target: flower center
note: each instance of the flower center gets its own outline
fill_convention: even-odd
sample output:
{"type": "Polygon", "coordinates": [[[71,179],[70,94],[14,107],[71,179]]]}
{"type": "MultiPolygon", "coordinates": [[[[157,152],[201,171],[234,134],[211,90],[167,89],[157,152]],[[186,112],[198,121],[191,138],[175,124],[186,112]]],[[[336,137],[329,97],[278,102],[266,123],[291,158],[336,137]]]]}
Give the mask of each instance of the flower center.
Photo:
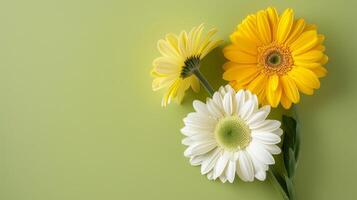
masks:
{"type": "Polygon", "coordinates": [[[198,69],[200,66],[200,55],[196,56],[191,56],[187,58],[184,62],[185,66],[182,67],[181,73],[180,75],[182,79],[186,78],[190,76],[194,73],[194,70],[198,69]]]}
{"type": "Polygon", "coordinates": [[[286,47],[282,45],[274,43],[271,43],[271,44],[261,47],[258,48],[258,64],[263,67],[263,73],[270,75],[274,75],[275,74],[279,75],[283,75],[290,71],[292,69],[293,61],[290,50],[286,47]]]}
{"type": "Polygon", "coordinates": [[[247,147],[251,140],[251,133],[249,128],[241,118],[234,116],[230,117],[227,117],[220,120],[216,126],[215,131],[215,137],[219,145],[226,149],[231,150],[243,149],[243,148],[247,147]]]}

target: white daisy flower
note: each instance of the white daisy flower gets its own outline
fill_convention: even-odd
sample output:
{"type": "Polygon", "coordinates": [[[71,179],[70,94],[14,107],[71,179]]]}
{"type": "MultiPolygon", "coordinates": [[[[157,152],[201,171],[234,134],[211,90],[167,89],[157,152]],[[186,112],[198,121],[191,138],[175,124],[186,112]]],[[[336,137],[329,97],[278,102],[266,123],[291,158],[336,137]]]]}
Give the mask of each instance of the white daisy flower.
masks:
{"type": "Polygon", "coordinates": [[[180,130],[187,137],[182,140],[183,144],[188,146],[184,153],[185,156],[190,158],[191,165],[196,166],[201,165],[201,174],[207,175],[208,179],[214,180],[218,178],[223,182],[229,181],[231,183],[234,181],[236,173],[243,181],[254,181],[254,177],[262,181],[266,179],[266,171],[275,161],[272,155],[279,154],[281,151],[277,144],[281,141],[280,137],[283,131],[280,127],[281,123],[275,120],[267,120],[266,118],[270,112],[270,106],[265,106],[258,109],[258,103],[257,96],[246,90],[241,90],[236,93],[230,85],[220,88],[218,92],[215,92],[212,99],[208,97],[206,104],[197,100],[193,102],[193,106],[196,112],[191,113],[184,119],[185,127],[180,130]]]}

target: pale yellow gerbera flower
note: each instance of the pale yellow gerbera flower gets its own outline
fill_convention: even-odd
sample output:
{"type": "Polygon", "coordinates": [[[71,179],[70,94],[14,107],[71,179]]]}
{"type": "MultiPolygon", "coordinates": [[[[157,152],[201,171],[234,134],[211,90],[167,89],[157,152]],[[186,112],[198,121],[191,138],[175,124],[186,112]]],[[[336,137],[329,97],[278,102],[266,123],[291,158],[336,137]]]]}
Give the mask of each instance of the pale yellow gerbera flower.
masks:
{"type": "Polygon", "coordinates": [[[156,91],[163,88],[168,88],[162,100],[162,106],[164,107],[171,102],[172,99],[176,99],[179,104],[181,102],[187,89],[192,87],[193,91],[198,92],[200,88],[200,75],[199,68],[201,59],[203,58],[222,41],[212,40],[212,36],[218,31],[215,29],[210,30],[207,35],[201,36],[204,28],[202,24],[199,26],[193,28],[188,34],[186,31],[182,31],[179,36],[172,34],[167,34],[165,39],[158,40],[158,49],[162,56],[154,60],[153,63],[154,68],[152,69],[151,73],[154,78],[152,85],[153,90],[156,91]],[[197,76],[190,76],[194,74],[197,76]]]}
{"type": "Polygon", "coordinates": [[[237,29],[230,37],[232,44],[228,46],[224,49],[224,55],[229,61],[224,66],[225,71],[223,78],[229,82],[237,90],[242,88],[247,89],[258,95],[259,99],[262,104],[269,104],[273,107],[277,107],[281,103],[283,107],[287,109],[291,107],[292,103],[298,103],[300,99],[299,91],[305,94],[312,95],[315,89],[320,88],[320,83],[318,78],[325,76],[327,72],[323,65],[327,63],[328,57],[324,54],[325,48],[322,44],[324,40],[324,36],[317,33],[316,26],[306,23],[304,19],[294,19],[294,14],[292,9],[286,9],[280,17],[274,8],[269,7],[268,9],[260,11],[253,15],[249,15],[237,28],[237,29]]]}

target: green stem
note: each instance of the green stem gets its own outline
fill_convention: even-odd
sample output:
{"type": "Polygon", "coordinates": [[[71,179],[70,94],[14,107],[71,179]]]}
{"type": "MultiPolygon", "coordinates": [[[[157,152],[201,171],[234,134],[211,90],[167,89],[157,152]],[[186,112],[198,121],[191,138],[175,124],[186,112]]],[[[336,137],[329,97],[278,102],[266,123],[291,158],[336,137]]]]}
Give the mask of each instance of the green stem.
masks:
{"type": "Polygon", "coordinates": [[[268,174],[269,172],[271,179],[270,177],[270,181],[274,186],[282,195],[284,199],[285,200],[289,200],[289,198],[284,190],[278,181],[271,169],[269,169],[268,174]]]}
{"type": "Polygon", "coordinates": [[[210,96],[213,96],[214,92],[213,88],[212,87],[204,76],[197,67],[196,69],[195,69],[192,71],[193,73],[199,80],[210,96]]]}

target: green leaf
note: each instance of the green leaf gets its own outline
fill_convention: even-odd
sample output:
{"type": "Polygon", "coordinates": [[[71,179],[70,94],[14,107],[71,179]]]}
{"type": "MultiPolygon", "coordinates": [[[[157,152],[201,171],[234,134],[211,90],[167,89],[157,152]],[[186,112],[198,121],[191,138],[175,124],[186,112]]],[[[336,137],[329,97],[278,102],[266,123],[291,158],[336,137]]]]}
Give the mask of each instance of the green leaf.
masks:
{"type": "Polygon", "coordinates": [[[300,150],[300,145],[301,139],[299,131],[297,129],[296,133],[296,137],[294,149],[295,154],[294,157],[295,155],[295,160],[298,161],[300,150]]]}
{"type": "Polygon", "coordinates": [[[296,165],[295,154],[294,152],[290,147],[287,156],[288,154],[288,164],[286,168],[288,173],[289,178],[291,179],[293,178],[295,174],[296,165]]]}
{"type": "Polygon", "coordinates": [[[297,124],[295,120],[291,117],[284,115],[282,117],[282,127],[285,135],[284,136],[284,145],[288,145],[286,146],[291,147],[294,149],[296,138],[296,128],[297,124]]]}
{"type": "Polygon", "coordinates": [[[283,149],[284,166],[288,174],[288,177],[292,179],[294,177],[295,173],[297,157],[299,152],[300,144],[300,136],[297,132],[297,123],[295,119],[291,117],[283,115],[282,120],[282,125],[284,132],[284,141],[282,149],[283,149]]]}
{"type": "Polygon", "coordinates": [[[286,192],[288,195],[290,200],[295,200],[295,193],[293,183],[293,179],[294,177],[297,164],[297,160],[299,155],[300,147],[300,135],[297,129],[298,128],[297,123],[295,119],[291,117],[283,115],[282,118],[282,128],[284,132],[284,142],[282,147],[283,153],[284,164],[286,171],[287,174],[282,175],[277,177],[278,180],[280,184],[285,183],[284,187],[282,187],[286,192]]]}
{"type": "Polygon", "coordinates": [[[278,189],[282,195],[284,199],[285,200],[290,200],[286,186],[285,178],[280,175],[275,173],[270,169],[268,172],[269,173],[271,178],[270,179],[271,183],[275,186],[274,187],[278,189]]]}
{"type": "Polygon", "coordinates": [[[293,183],[289,177],[285,176],[286,187],[287,187],[289,199],[291,200],[295,200],[296,199],[295,196],[295,192],[294,188],[293,183]]]}
{"type": "Polygon", "coordinates": [[[288,193],[288,191],[286,186],[285,177],[284,175],[275,171],[269,170],[272,171],[272,174],[278,182],[281,187],[285,192],[287,195],[288,193]]]}

